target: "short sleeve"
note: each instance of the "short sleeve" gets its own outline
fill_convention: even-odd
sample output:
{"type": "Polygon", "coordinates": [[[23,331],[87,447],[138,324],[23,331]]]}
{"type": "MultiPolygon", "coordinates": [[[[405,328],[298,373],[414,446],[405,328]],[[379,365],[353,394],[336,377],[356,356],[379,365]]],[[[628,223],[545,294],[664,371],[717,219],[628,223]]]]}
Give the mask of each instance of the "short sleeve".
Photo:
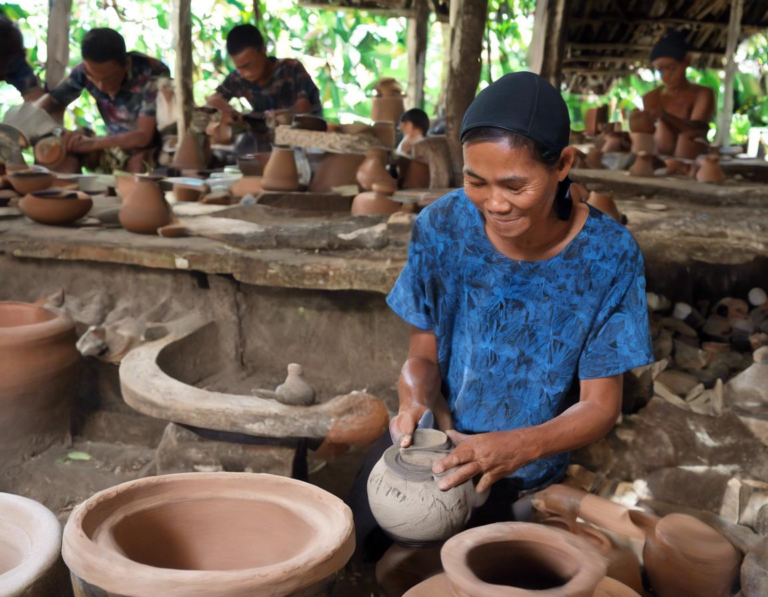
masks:
{"type": "Polygon", "coordinates": [[[86,84],[86,78],[83,65],[81,64],[72,70],[69,76],[62,81],[57,87],[50,91],[51,97],[58,103],[63,106],[67,106],[74,101],[79,98],[86,84]]]}
{"type": "Polygon", "coordinates": [[[236,84],[236,79],[238,76],[236,72],[231,72],[217,88],[216,93],[220,94],[224,99],[228,101],[235,97],[242,97],[242,95],[238,93],[238,87],[236,84]]]}
{"type": "Polygon", "coordinates": [[[322,104],[320,101],[319,90],[309,74],[301,63],[297,63],[294,73],[294,82],[297,99],[301,98],[305,98],[312,104],[312,114],[322,116],[322,104]]]}
{"type": "Polygon", "coordinates": [[[579,379],[590,379],[608,377],[654,362],[646,300],[643,256],[635,244],[634,249],[625,256],[628,262],[607,293],[580,355],[578,369],[579,379]]]}
{"type": "Polygon", "coordinates": [[[387,298],[387,302],[391,309],[401,318],[416,328],[423,330],[435,330],[434,311],[430,295],[428,291],[430,275],[429,256],[424,245],[424,234],[422,228],[422,218],[418,218],[415,222],[409,248],[409,253],[406,265],[387,298]]]}

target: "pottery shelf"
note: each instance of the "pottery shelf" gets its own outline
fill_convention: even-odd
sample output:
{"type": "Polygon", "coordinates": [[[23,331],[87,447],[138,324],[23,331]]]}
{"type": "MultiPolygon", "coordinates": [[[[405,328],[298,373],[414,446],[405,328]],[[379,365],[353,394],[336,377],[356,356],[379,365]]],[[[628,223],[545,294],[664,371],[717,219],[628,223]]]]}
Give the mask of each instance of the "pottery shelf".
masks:
{"type": "Polygon", "coordinates": [[[356,135],[341,133],[312,131],[300,129],[294,129],[289,126],[283,125],[276,128],[275,133],[275,144],[300,148],[322,150],[330,153],[347,154],[365,154],[370,148],[385,148],[376,137],[364,135],[356,135]]]}

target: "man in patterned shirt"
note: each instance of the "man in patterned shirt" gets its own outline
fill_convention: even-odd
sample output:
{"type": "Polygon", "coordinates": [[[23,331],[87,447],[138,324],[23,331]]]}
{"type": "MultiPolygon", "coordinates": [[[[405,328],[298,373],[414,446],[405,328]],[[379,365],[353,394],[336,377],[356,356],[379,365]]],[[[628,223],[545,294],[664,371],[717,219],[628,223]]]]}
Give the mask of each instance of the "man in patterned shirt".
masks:
{"type": "Polygon", "coordinates": [[[5,81],[17,89],[25,101],[33,101],[41,97],[45,93],[38,80],[26,58],[26,54],[23,44],[23,38],[19,30],[10,19],[0,12],[0,81],[5,81]]]}
{"type": "Polygon", "coordinates": [[[264,39],[258,29],[252,25],[240,25],[233,28],[227,36],[227,50],[237,70],[229,74],[213,95],[207,97],[207,104],[218,109],[227,117],[236,120],[240,117],[228,102],[234,97],[246,99],[255,113],[262,114],[269,111],[282,110],[290,110],[296,113],[322,115],[322,107],[318,89],[302,64],[296,59],[283,59],[267,56],[264,39]]]}
{"type": "Polygon", "coordinates": [[[118,32],[107,28],[96,28],[84,36],[81,46],[82,61],[64,81],[41,100],[42,107],[51,113],[56,113],[80,97],[82,90],[86,89],[94,98],[108,131],[108,136],[87,136],[79,132],[66,133],[65,142],[69,155],[64,165],[57,169],[64,171],[78,171],[83,164],[100,171],[125,170],[132,172],[143,172],[152,161],[160,143],[156,127],[157,78],[170,76],[168,68],[160,61],[137,52],[127,52],[124,40],[118,32]]]}

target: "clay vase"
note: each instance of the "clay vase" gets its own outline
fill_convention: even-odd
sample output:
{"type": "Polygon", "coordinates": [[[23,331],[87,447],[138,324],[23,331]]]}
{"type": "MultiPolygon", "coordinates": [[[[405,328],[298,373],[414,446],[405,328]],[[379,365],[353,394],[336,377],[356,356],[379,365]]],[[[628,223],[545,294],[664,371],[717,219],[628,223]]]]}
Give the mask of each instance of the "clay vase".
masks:
{"type": "Polygon", "coordinates": [[[276,399],[281,403],[294,406],[308,406],[314,403],[315,399],[315,391],[313,387],[304,380],[303,373],[303,367],[299,364],[289,364],[287,368],[288,374],[283,384],[279,385],[276,389],[276,399]]]}
{"type": "Polygon", "coordinates": [[[384,121],[393,123],[397,123],[405,110],[404,103],[405,95],[391,95],[393,96],[374,97],[372,100],[371,119],[375,122],[380,122],[384,121]]]}
{"type": "Polygon", "coordinates": [[[630,137],[632,142],[631,151],[637,154],[644,152],[648,154],[655,155],[656,153],[656,146],[654,134],[631,132],[630,137]]]}
{"type": "Polygon", "coordinates": [[[631,133],[649,134],[654,135],[656,128],[654,121],[648,112],[643,110],[633,110],[629,115],[629,125],[631,133]]]}
{"type": "Polygon", "coordinates": [[[365,159],[364,155],[354,154],[328,154],[317,163],[314,175],[309,186],[309,191],[321,193],[330,192],[336,187],[353,185],[357,185],[356,176],[356,172],[365,159]]]}
{"type": "Polygon", "coordinates": [[[720,158],[719,154],[715,153],[708,154],[710,155],[705,156],[697,173],[696,174],[696,180],[700,182],[719,184],[726,180],[725,174],[719,164],[720,158]]]}
{"type": "Polygon", "coordinates": [[[60,523],[52,512],[36,501],[15,495],[0,492],[0,587],[3,596],[16,597],[67,597],[72,594],[69,589],[69,575],[60,557],[62,531],[60,523]]]}
{"type": "Polygon", "coordinates": [[[605,577],[606,563],[588,541],[563,531],[535,524],[510,522],[492,524],[468,530],[447,541],[441,552],[442,563],[455,594],[460,597],[535,597],[543,594],[549,597],[592,597],[600,581],[605,577]]]}
{"type": "Polygon", "coordinates": [[[63,538],[63,557],[73,576],[74,587],[80,597],[113,597],[127,595],[134,597],[178,597],[196,594],[208,597],[324,595],[355,549],[351,510],[336,497],[308,483],[274,475],[241,473],[193,473],[158,476],[131,481],[98,493],[75,508],[66,525],[63,538]]]}
{"type": "Polygon", "coordinates": [[[654,176],[654,156],[641,151],[637,156],[634,163],[629,170],[630,175],[641,177],[650,177],[654,176]]]}
{"type": "Polygon", "coordinates": [[[389,149],[394,149],[396,145],[396,132],[395,123],[390,121],[386,121],[382,122],[375,122],[373,128],[374,136],[381,142],[383,146],[389,149]]]}
{"type": "Polygon", "coordinates": [[[615,202],[614,202],[612,194],[599,193],[592,191],[589,196],[586,202],[621,224],[621,215],[615,202]]]}
{"type": "Polygon", "coordinates": [[[372,191],[360,193],[354,198],[351,208],[351,215],[355,216],[381,214],[392,214],[403,210],[403,205],[395,201],[391,200],[391,193],[387,192],[387,188],[375,183],[372,191]]]}
{"type": "Polygon", "coordinates": [[[19,208],[27,217],[38,223],[49,225],[60,226],[72,224],[86,216],[93,206],[93,200],[85,193],[74,191],[61,191],[53,189],[29,194],[20,201],[19,208]]]}
{"type": "Polygon", "coordinates": [[[173,191],[176,201],[181,202],[198,202],[203,197],[204,193],[203,189],[199,187],[188,186],[183,184],[173,184],[173,191]]]}
{"type": "Polygon", "coordinates": [[[53,312],[32,304],[16,302],[0,302],[0,470],[13,462],[42,451],[70,434],[70,417],[72,401],[78,384],[80,356],[75,345],[77,340],[74,323],[66,314],[53,312]]]}
{"type": "Polygon", "coordinates": [[[374,182],[378,184],[389,193],[394,193],[397,189],[397,181],[391,177],[386,168],[387,160],[387,151],[383,149],[369,149],[366,153],[365,159],[357,170],[356,179],[361,188],[367,191],[372,191],[374,182]]]}
{"type": "Polygon", "coordinates": [[[264,170],[262,181],[263,190],[289,192],[298,191],[300,187],[298,173],[293,150],[292,148],[274,146],[272,154],[264,170]]]}
{"type": "Polygon", "coordinates": [[[49,168],[54,169],[62,163],[67,158],[67,152],[63,145],[61,138],[53,136],[49,136],[42,139],[34,146],[34,153],[36,162],[49,168]]]}
{"type": "Polygon", "coordinates": [[[133,190],[137,183],[136,175],[131,174],[115,174],[115,187],[116,193],[122,202],[133,190]]]}
{"type": "Polygon", "coordinates": [[[119,220],[124,229],[134,233],[145,234],[157,234],[157,230],[171,223],[173,218],[171,208],[165,199],[162,191],[157,181],[151,177],[137,176],[137,181],[131,193],[123,200],[119,215],[119,220]]]}
{"type": "Polygon", "coordinates": [[[187,132],[177,148],[172,162],[173,166],[182,170],[202,170],[206,168],[207,162],[203,148],[203,136],[187,132]]]}
{"type": "Polygon", "coordinates": [[[477,494],[471,480],[444,492],[438,489],[437,482],[450,471],[436,476],[432,471],[432,464],[450,453],[450,442],[443,432],[431,429],[416,429],[412,446],[408,448],[390,446],[372,470],[367,483],[368,501],[375,519],[384,532],[398,544],[407,547],[422,547],[439,544],[462,530],[468,521],[473,509],[483,503],[488,494],[477,494]],[[436,504],[440,504],[439,515],[434,509],[436,504]]]}
{"type": "Polygon", "coordinates": [[[608,105],[604,105],[599,107],[587,110],[585,114],[585,135],[594,137],[601,133],[601,126],[608,123],[608,105]]]}
{"type": "Polygon", "coordinates": [[[430,169],[427,163],[416,160],[410,160],[401,156],[398,160],[402,189],[426,189],[430,188],[430,169]]]}

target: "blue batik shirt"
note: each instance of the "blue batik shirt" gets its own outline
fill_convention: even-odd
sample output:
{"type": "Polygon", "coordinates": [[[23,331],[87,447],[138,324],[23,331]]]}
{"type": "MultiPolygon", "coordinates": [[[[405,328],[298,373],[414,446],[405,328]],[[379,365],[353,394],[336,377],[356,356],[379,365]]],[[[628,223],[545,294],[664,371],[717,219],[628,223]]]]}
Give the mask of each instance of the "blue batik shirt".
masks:
{"type": "MultiPolygon", "coordinates": [[[[415,327],[436,333],[443,391],[458,431],[471,434],[518,429],[542,424],[558,416],[574,380],[608,377],[654,362],[646,304],[643,257],[635,240],[625,228],[593,207],[582,229],[557,257],[537,262],[516,261],[497,251],[486,234],[484,218],[462,190],[457,190],[425,209],[415,222],[407,264],[386,301],[396,314],[415,327]]],[[[569,455],[565,453],[533,462],[509,476],[522,489],[530,489],[558,479],[567,467],[569,455]]]]}

